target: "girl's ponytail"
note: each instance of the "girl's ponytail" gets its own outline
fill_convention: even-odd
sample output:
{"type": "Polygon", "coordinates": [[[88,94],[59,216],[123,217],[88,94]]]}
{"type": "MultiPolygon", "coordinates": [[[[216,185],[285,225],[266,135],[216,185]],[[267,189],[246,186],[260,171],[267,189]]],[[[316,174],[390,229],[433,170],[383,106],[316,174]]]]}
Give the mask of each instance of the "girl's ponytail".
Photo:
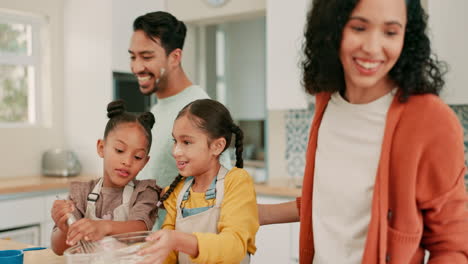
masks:
{"type": "Polygon", "coordinates": [[[157,203],[157,207],[160,207],[162,204],[169,196],[174,190],[177,185],[183,178],[183,176],[179,174],[173,181],[170,185],[169,189],[166,192],[160,199],[157,203]]]}
{"type": "Polygon", "coordinates": [[[242,156],[243,150],[243,134],[242,130],[237,126],[238,125],[232,124],[231,129],[232,133],[234,133],[236,137],[235,136],[235,141],[236,161],[236,165],[234,165],[238,168],[243,168],[243,160],[242,156]]]}
{"type": "Polygon", "coordinates": [[[108,103],[107,108],[107,116],[109,119],[106,125],[104,133],[104,139],[106,139],[108,134],[115,129],[118,125],[126,123],[134,123],[136,122],[142,126],[145,131],[146,137],[148,141],[148,146],[147,150],[148,154],[151,147],[152,141],[152,135],[151,130],[155,122],[155,116],[150,112],[146,112],[138,116],[132,113],[126,111],[125,102],[120,99],[108,103]]]}

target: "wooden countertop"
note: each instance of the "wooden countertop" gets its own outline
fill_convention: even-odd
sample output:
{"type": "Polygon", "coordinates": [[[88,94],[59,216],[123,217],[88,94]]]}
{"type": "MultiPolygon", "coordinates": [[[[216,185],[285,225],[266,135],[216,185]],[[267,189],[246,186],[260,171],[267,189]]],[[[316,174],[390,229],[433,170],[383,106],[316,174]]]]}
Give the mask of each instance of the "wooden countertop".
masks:
{"type": "MultiPolygon", "coordinates": [[[[71,181],[88,181],[97,177],[94,175],[77,175],[79,176],[63,177],[33,176],[8,178],[0,178],[1,182],[0,189],[0,195],[4,195],[21,193],[32,192],[51,191],[61,189],[67,189],[71,181]]],[[[290,187],[287,179],[271,179],[266,183],[259,183],[255,184],[255,188],[258,195],[274,196],[289,197],[293,198],[301,195],[301,188],[290,187]]]]}
{"type": "Polygon", "coordinates": [[[277,179],[270,179],[265,183],[256,183],[255,188],[257,195],[273,196],[278,197],[287,197],[293,200],[297,197],[301,196],[302,188],[297,186],[292,186],[291,180],[287,179],[275,178],[277,179]]]}
{"type": "Polygon", "coordinates": [[[33,192],[48,191],[58,189],[67,189],[71,181],[86,181],[94,178],[96,176],[86,175],[77,175],[79,176],[63,177],[34,176],[5,178],[0,178],[1,183],[0,188],[0,195],[20,193],[27,192],[33,192]]]}
{"type": "MultiPolygon", "coordinates": [[[[43,250],[29,251],[25,251],[24,256],[23,263],[26,264],[64,264],[66,259],[62,256],[58,256],[50,249],[45,249],[43,250]]],[[[21,249],[28,248],[33,246],[13,241],[0,239],[0,250],[21,249]]]]}

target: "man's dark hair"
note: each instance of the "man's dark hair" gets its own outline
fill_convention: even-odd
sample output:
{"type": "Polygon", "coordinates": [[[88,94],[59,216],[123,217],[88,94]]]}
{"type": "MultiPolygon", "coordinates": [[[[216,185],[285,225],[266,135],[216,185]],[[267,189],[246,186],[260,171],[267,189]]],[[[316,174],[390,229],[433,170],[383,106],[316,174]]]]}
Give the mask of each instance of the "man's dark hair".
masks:
{"type": "Polygon", "coordinates": [[[136,31],[141,30],[150,38],[154,41],[160,44],[164,49],[168,56],[173,50],[178,49],[182,49],[184,44],[186,33],[186,26],[183,22],[179,20],[169,13],[161,11],[158,11],[145,14],[136,18],[133,24],[133,30],[136,31]]]}

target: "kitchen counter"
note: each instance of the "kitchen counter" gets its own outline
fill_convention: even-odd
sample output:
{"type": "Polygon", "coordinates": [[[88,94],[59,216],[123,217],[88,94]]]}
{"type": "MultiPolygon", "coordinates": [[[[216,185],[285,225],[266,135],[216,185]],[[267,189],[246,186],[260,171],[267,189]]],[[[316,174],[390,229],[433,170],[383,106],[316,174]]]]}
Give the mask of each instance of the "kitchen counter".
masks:
{"type": "Polygon", "coordinates": [[[302,188],[298,186],[292,186],[290,179],[275,178],[271,179],[264,183],[256,183],[255,188],[257,195],[271,196],[278,197],[290,197],[292,201],[295,197],[301,196],[302,188]]]}
{"type": "Polygon", "coordinates": [[[7,177],[0,178],[1,183],[0,188],[0,196],[10,196],[17,195],[23,193],[37,193],[63,189],[68,189],[70,182],[75,181],[87,181],[92,179],[96,176],[86,175],[77,175],[79,176],[63,177],[33,176],[21,177],[13,177],[9,178],[7,177]]]}
{"type": "MultiPolygon", "coordinates": [[[[97,177],[94,175],[77,175],[79,176],[63,177],[33,176],[26,177],[0,178],[2,183],[0,186],[0,197],[11,197],[28,193],[38,193],[64,189],[68,189],[70,182],[75,181],[88,181],[97,177]]],[[[293,198],[301,195],[301,188],[291,187],[287,179],[270,179],[268,182],[255,184],[255,188],[258,195],[275,196],[289,197],[293,198]]]]}
{"type": "MultiPolygon", "coordinates": [[[[43,249],[45,250],[29,251],[24,252],[24,258],[23,263],[26,264],[64,264],[66,259],[62,256],[58,256],[50,249],[43,249]]],[[[9,240],[0,239],[0,250],[21,249],[31,247],[33,246],[29,245],[9,240]]]]}

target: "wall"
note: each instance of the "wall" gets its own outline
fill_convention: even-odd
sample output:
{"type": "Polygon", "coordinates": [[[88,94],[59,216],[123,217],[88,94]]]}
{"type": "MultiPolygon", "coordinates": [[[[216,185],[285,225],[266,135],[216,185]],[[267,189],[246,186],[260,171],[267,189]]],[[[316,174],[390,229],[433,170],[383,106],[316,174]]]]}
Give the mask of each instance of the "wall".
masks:
{"type": "Polygon", "coordinates": [[[307,103],[306,96],[301,84],[301,72],[300,68],[301,54],[301,48],[303,40],[303,31],[306,19],[306,13],[310,8],[311,0],[280,1],[272,0],[267,0],[267,23],[266,21],[267,34],[267,109],[272,110],[298,109],[303,109],[307,107],[307,103]]]}
{"type": "Polygon", "coordinates": [[[112,86],[112,70],[129,71],[128,56],[128,45],[130,40],[132,21],[137,16],[155,10],[164,8],[164,1],[146,1],[137,7],[132,5],[130,0],[122,0],[118,1],[108,0],[95,1],[91,0],[67,0],[64,7],[65,21],[64,27],[65,51],[65,95],[64,100],[66,105],[65,112],[65,134],[67,146],[76,151],[82,163],[84,173],[100,173],[102,161],[96,153],[96,141],[102,137],[107,120],[106,115],[106,106],[113,99],[112,86]],[[124,20],[129,25],[122,25],[124,20]]]}
{"type": "Polygon", "coordinates": [[[208,5],[206,0],[197,0],[193,1],[181,0],[171,0],[167,2],[167,10],[183,21],[188,22],[193,22],[209,24],[224,22],[227,20],[236,20],[257,15],[265,12],[266,4],[266,0],[230,0],[223,6],[214,8],[208,5]]]}
{"type": "Polygon", "coordinates": [[[65,131],[67,146],[77,152],[83,166],[83,173],[94,173],[99,172],[100,160],[96,153],[96,140],[102,136],[106,120],[106,105],[112,98],[111,68],[112,42],[112,0],[95,1],[91,0],[68,0],[65,5],[64,12],[65,18],[64,22],[65,56],[65,131]]]}
{"type": "Polygon", "coordinates": [[[241,21],[227,23],[222,25],[226,35],[226,77],[227,99],[227,105],[233,114],[233,118],[239,120],[262,120],[266,118],[265,114],[266,108],[266,47],[265,16],[262,17],[241,21]]]}
{"type": "Polygon", "coordinates": [[[192,82],[198,84],[200,83],[198,62],[200,58],[197,48],[199,47],[200,39],[199,28],[195,25],[190,24],[186,23],[187,29],[186,37],[183,49],[182,62],[182,67],[184,71],[192,82]]]}
{"type": "Polygon", "coordinates": [[[285,120],[284,116],[287,111],[281,110],[277,110],[273,111],[268,111],[267,134],[267,141],[266,145],[267,153],[267,157],[268,175],[269,179],[282,178],[289,177],[287,170],[287,163],[284,155],[286,152],[286,137],[285,120]]]}
{"type": "Polygon", "coordinates": [[[268,157],[268,167],[269,177],[273,179],[278,178],[283,178],[287,177],[289,185],[296,187],[302,185],[303,174],[304,175],[306,151],[308,143],[310,128],[312,122],[314,110],[314,105],[312,104],[306,109],[275,110],[268,112],[268,157]]]}
{"type": "Polygon", "coordinates": [[[63,127],[64,123],[63,106],[63,37],[62,33],[63,27],[63,0],[46,0],[40,1],[18,0],[0,0],[0,8],[40,14],[47,17],[47,23],[50,47],[44,51],[49,56],[45,58],[49,67],[48,71],[44,72],[41,77],[46,81],[43,86],[39,96],[43,98],[43,105],[41,110],[44,122],[33,127],[13,128],[0,128],[0,144],[1,170],[0,177],[27,176],[40,174],[41,162],[41,156],[44,151],[53,147],[63,147],[64,143],[64,132],[63,127]]]}
{"type": "Polygon", "coordinates": [[[449,71],[446,77],[446,85],[441,95],[444,100],[450,104],[468,104],[468,90],[466,86],[468,82],[468,76],[465,71],[468,67],[468,53],[466,49],[468,46],[468,35],[465,30],[468,26],[468,17],[466,13],[468,10],[468,0],[452,0],[448,1],[432,0],[428,0],[427,7],[429,18],[429,25],[431,33],[432,45],[434,51],[439,58],[447,62],[449,66],[449,71]]]}
{"type": "MultiPolygon", "coordinates": [[[[133,33],[133,21],[139,16],[151,12],[163,10],[166,10],[166,0],[160,0],[156,1],[152,0],[139,0],[137,5],[134,1],[124,0],[112,1],[112,70],[118,72],[124,72],[131,73],[129,65],[129,57],[128,50],[130,43],[130,39],[133,33]]],[[[186,24],[187,28],[186,43],[190,43],[184,46],[183,53],[182,64],[184,69],[187,74],[194,82],[198,82],[195,63],[197,59],[196,52],[196,45],[192,45],[192,43],[197,43],[197,26],[186,24]]]]}
{"type": "Polygon", "coordinates": [[[165,10],[165,2],[162,0],[157,1],[151,0],[140,0],[136,1],[124,0],[115,0],[111,2],[112,10],[111,14],[112,20],[112,70],[120,72],[130,72],[129,61],[129,55],[128,50],[133,30],[133,22],[137,17],[153,11],[165,10]]]}

